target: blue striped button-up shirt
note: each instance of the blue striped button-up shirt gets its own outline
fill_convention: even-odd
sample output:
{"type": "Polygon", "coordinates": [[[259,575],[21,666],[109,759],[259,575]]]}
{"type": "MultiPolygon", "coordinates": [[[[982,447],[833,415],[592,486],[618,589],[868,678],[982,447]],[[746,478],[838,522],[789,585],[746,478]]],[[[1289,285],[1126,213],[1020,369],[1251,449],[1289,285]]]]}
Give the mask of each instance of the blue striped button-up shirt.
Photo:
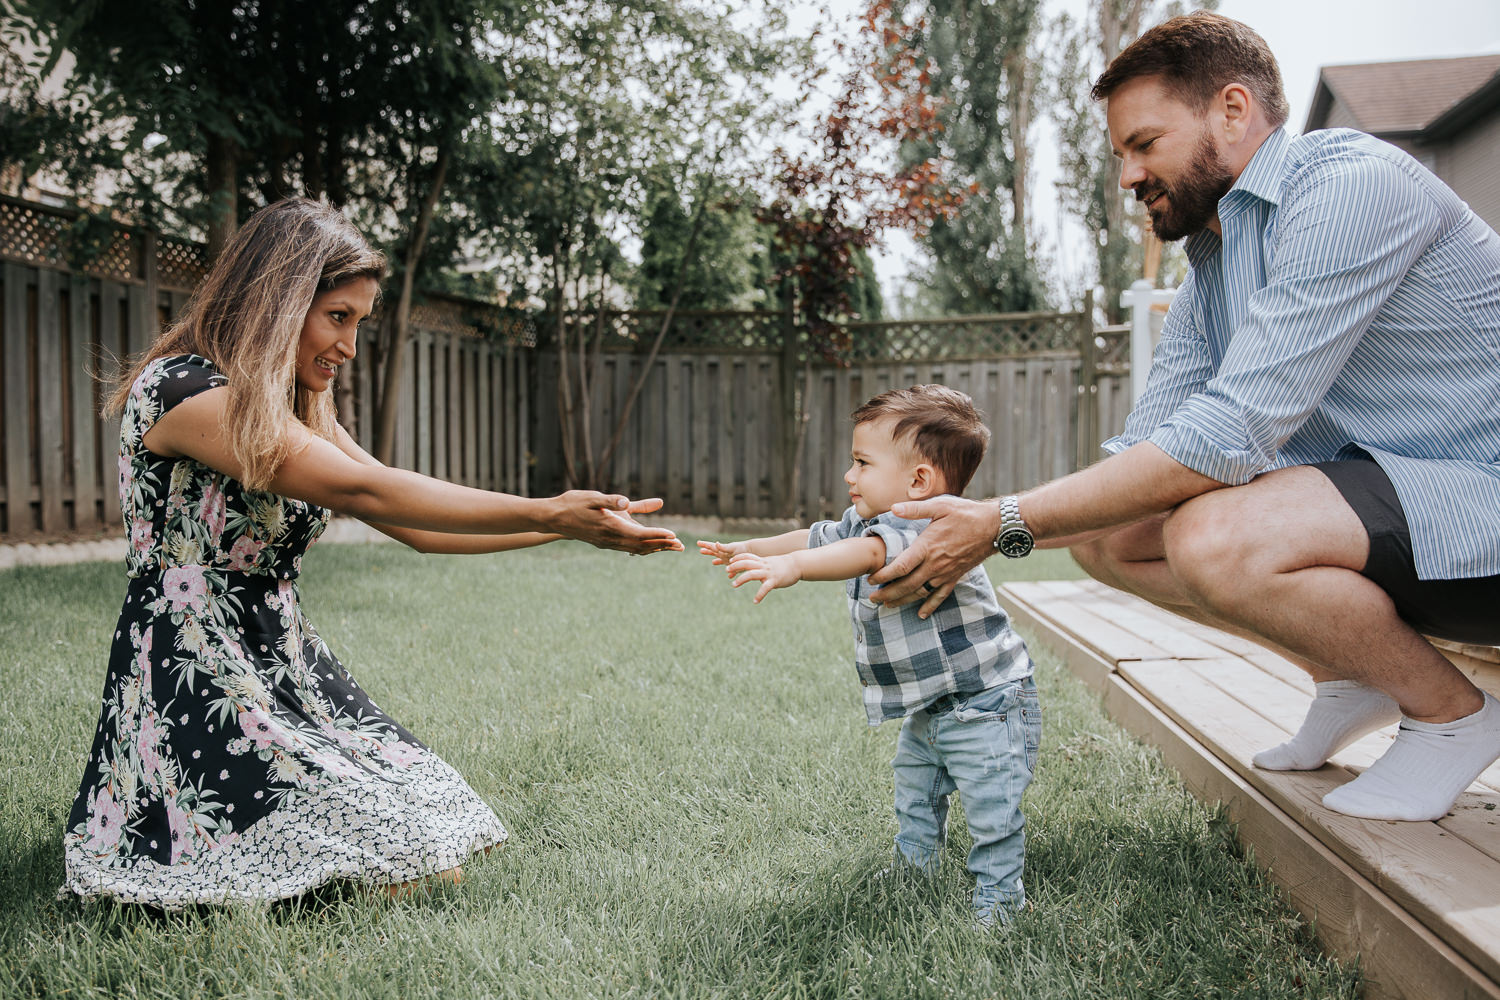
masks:
{"type": "Polygon", "coordinates": [[[1144,392],[1121,433],[1103,445],[1110,453],[1149,439],[1177,461],[1223,483],[1238,485],[1269,469],[1348,457],[1356,446],[1369,452],[1392,480],[1410,524],[1416,570],[1424,580],[1500,575],[1500,238],[1445,185],[1406,153],[1360,132],[1329,129],[1294,138],[1277,129],[1256,153],[1217,208],[1223,236],[1204,230],[1185,243],[1191,268],[1169,310],[1144,392]]]}

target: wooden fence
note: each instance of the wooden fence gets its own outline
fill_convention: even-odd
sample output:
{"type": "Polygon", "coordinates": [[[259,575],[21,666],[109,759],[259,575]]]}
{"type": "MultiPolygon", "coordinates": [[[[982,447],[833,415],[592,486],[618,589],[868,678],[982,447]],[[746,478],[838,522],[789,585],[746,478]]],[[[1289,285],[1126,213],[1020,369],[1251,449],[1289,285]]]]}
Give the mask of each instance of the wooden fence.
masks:
{"type": "MultiPolygon", "coordinates": [[[[774,313],[683,313],[633,409],[613,470],[611,487],[635,496],[662,495],[671,513],[740,517],[835,516],[847,502],[842,480],[849,444],[848,414],[863,400],[885,388],[927,381],[944,382],[971,394],[990,420],[992,447],[968,492],[977,496],[1018,489],[1064,474],[1097,456],[1097,442],[1119,430],[1128,407],[1128,371],[1116,358],[1124,344],[1116,330],[1098,338],[1082,314],[1035,314],[859,325],[844,365],[808,361],[771,345],[786,318],[774,313]],[[741,333],[734,349],[694,346],[719,337],[726,322],[741,333]],[[787,458],[800,435],[802,457],[791,483],[787,458]]],[[[119,529],[116,422],[98,416],[104,388],[94,374],[143,349],[157,329],[179,313],[203,270],[200,248],[121,228],[87,263],[70,262],[65,251],[68,214],[0,197],[0,539],[13,541],[119,529]]],[[[431,296],[414,312],[398,407],[395,464],[471,486],[527,495],[551,494],[565,487],[557,414],[557,352],[537,343],[537,325],[482,304],[431,296]]],[[[589,393],[590,435],[596,451],[607,441],[644,358],[639,346],[660,315],[620,314],[607,317],[615,340],[603,353],[589,393]]],[[[368,343],[340,376],[341,415],[358,441],[373,448],[373,397],[378,380],[368,343]]]]}
{"type": "MultiPolygon", "coordinates": [[[[791,504],[783,499],[778,448],[789,447],[797,428],[788,435],[778,389],[784,359],[773,352],[703,350],[659,356],[635,406],[613,469],[612,487],[633,496],[661,496],[668,510],[692,514],[758,518],[791,515],[802,519],[835,516],[848,506],[843,474],[847,467],[852,425],[848,415],[869,397],[886,389],[926,382],[944,383],[972,395],[992,430],[991,446],[966,493],[982,497],[1025,488],[1066,474],[1099,457],[1098,442],[1120,431],[1129,406],[1128,371],[1114,364],[1095,369],[1091,385],[1080,352],[1052,352],[997,358],[870,362],[844,367],[817,363],[796,372],[799,402],[805,398],[804,437],[791,504]]],[[[562,488],[562,472],[556,402],[556,355],[546,351],[537,357],[538,383],[549,388],[535,398],[536,482],[548,489],[562,488]]],[[[591,395],[591,437],[597,452],[614,427],[619,410],[644,361],[637,353],[605,352],[591,395]]]]}

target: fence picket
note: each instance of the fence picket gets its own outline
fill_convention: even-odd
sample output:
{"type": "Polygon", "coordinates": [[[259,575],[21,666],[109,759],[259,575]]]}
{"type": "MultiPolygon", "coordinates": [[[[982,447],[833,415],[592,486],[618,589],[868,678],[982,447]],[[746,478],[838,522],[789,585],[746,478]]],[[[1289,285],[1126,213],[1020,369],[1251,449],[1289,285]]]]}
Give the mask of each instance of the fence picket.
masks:
{"type": "Polygon", "coordinates": [[[62,368],[61,329],[63,314],[60,303],[60,272],[42,268],[37,277],[35,407],[37,426],[37,447],[36,464],[39,489],[39,509],[42,533],[53,534],[67,529],[63,503],[63,489],[65,462],[63,447],[64,414],[63,384],[66,374],[62,368]]]}
{"type": "Polygon", "coordinates": [[[73,529],[80,530],[98,527],[102,521],[98,509],[99,488],[96,455],[97,430],[94,382],[90,375],[94,365],[90,356],[92,303],[91,282],[86,276],[75,274],[68,279],[68,324],[66,369],[63,375],[67,381],[69,478],[72,491],[73,529]]]}
{"type": "Polygon", "coordinates": [[[30,455],[30,432],[33,416],[30,395],[28,281],[29,269],[7,262],[4,267],[4,311],[5,337],[3,356],[3,406],[4,424],[6,533],[17,538],[29,537],[34,531],[31,510],[32,485],[30,455]]]}

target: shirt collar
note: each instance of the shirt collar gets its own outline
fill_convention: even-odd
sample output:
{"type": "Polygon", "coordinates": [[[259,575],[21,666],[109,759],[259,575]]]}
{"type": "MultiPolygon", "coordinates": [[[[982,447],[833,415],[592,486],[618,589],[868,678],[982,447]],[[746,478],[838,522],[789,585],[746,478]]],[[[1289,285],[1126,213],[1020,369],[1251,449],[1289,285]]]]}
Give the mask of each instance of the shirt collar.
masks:
{"type": "MultiPolygon", "coordinates": [[[[1220,199],[1218,212],[1221,228],[1231,219],[1249,208],[1254,198],[1274,206],[1279,205],[1288,139],[1284,128],[1278,126],[1264,141],[1251,158],[1228,192],[1220,199]]],[[[1186,238],[1184,248],[1191,265],[1195,267],[1220,247],[1221,238],[1207,228],[1186,238]]]]}
{"type": "Polygon", "coordinates": [[[1283,179],[1285,155],[1288,139],[1284,128],[1278,127],[1265,140],[1253,155],[1229,191],[1221,201],[1221,206],[1228,199],[1244,200],[1237,192],[1260,199],[1274,205],[1279,205],[1283,179]]]}

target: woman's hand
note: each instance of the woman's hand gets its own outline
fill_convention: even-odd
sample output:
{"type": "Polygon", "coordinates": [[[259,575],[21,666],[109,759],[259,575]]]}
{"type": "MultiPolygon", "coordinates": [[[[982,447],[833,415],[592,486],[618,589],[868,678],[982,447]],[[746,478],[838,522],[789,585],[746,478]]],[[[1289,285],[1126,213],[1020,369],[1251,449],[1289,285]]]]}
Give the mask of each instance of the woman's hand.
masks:
{"type": "Polygon", "coordinates": [[[891,606],[900,606],[921,600],[920,617],[926,618],[945,600],[962,577],[994,552],[993,541],[999,525],[999,507],[993,501],[981,502],[954,497],[942,497],[926,501],[897,503],[891,509],[898,516],[910,519],[932,518],[932,522],[900,556],[870,576],[870,581],[882,587],[870,595],[871,600],[891,606]]]}
{"type": "Polygon", "coordinates": [[[683,545],[669,529],[643,525],[633,519],[634,514],[654,512],[662,507],[663,501],[657,498],[632,501],[621,495],[610,495],[593,491],[573,490],[552,499],[557,510],[550,519],[550,529],[567,537],[585,541],[597,547],[619,550],[641,555],[667,551],[683,551],[683,545]]]}

